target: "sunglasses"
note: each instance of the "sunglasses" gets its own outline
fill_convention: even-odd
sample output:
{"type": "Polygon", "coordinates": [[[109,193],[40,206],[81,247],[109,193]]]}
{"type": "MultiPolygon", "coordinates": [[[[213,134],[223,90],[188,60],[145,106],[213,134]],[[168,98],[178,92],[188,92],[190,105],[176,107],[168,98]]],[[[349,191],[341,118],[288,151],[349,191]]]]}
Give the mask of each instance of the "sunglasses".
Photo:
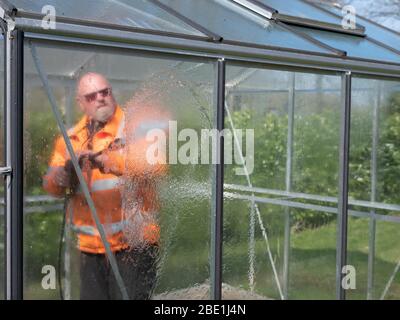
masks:
{"type": "Polygon", "coordinates": [[[96,100],[97,99],[97,95],[100,94],[101,96],[101,97],[105,98],[111,95],[112,90],[110,89],[112,88],[106,88],[99,91],[91,93],[84,95],[85,100],[90,103],[96,100]]]}

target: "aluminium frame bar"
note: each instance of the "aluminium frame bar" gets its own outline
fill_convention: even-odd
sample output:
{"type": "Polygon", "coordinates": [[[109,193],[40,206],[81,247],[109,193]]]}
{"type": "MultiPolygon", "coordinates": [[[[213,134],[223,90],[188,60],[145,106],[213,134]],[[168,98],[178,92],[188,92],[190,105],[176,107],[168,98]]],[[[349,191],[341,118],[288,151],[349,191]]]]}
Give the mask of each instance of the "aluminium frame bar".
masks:
{"type": "Polygon", "coordinates": [[[60,25],[58,30],[62,33],[68,31],[68,36],[39,33],[30,27],[22,25],[17,25],[25,30],[25,37],[33,40],[56,43],[60,42],[66,44],[70,43],[110,48],[116,48],[156,53],[169,54],[199,58],[219,59],[224,58],[227,62],[244,64],[257,65],[274,68],[299,68],[313,72],[341,72],[352,71],[353,75],[390,78],[394,80],[400,79],[400,65],[372,62],[367,60],[326,56],[308,54],[299,51],[293,52],[259,48],[249,48],[232,44],[220,43],[218,44],[204,41],[195,41],[173,38],[120,32],[118,37],[110,30],[104,30],[105,34],[99,35],[96,28],[89,28],[91,33],[82,34],[82,31],[70,25],[67,30],[63,30],[60,25]],[[81,36],[86,38],[77,38],[76,35],[81,36]],[[123,34],[126,38],[120,38],[123,34]],[[101,38],[103,39],[94,39],[93,37],[101,38]]]}
{"type": "MultiPolygon", "coordinates": [[[[78,18],[67,17],[63,16],[55,16],[57,23],[64,23],[77,26],[81,28],[84,27],[94,27],[109,30],[130,32],[137,33],[149,34],[162,35],[172,37],[178,37],[183,39],[200,40],[205,40],[210,38],[206,35],[199,35],[180,33],[169,31],[160,30],[152,29],[147,29],[131,26],[121,25],[107,22],[103,22],[92,20],[86,20],[78,18]]],[[[14,15],[18,18],[26,18],[39,21],[41,22],[45,18],[45,14],[30,12],[20,10],[14,15]]]]}
{"type": "Polygon", "coordinates": [[[23,193],[23,176],[24,172],[23,167],[23,132],[23,77],[24,73],[23,66],[24,35],[22,31],[18,30],[8,30],[6,37],[6,43],[7,49],[6,58],[7,62],[6,73],[6,122],[6,160],[7,166],[12,167],[12,175],[8,175],[6,181],[6,287],[6,296],[7,300],[23,300],[23,206],[24,202],[23,193]]]}
{"type": "MultiPolygon", "coordinates": [[[[25,201],[25,204],[29,203],[29,206],[25,206],[24,213],[34,213],[34,210],[31,208],[35,208],[42,212],[46,212],[45,209],[48,208],[62,208],[62,204],[56,199],[50,197],[36,200],[34,198],[42,196],[28,196],[29,201],[25,201]],[[34,205],[37,203],[49,203],[48,204],[38,205],[34,205]]],[[[233,194],[235,192],[249,198],[254,197],[261,199],[282,200],[292,201],[297,200],[297,198],[287,197],[283,196],[278,198],[274,197],[270,197],[271,195],[267,193],[267,197],[256,196],[255,193],[250,194],[238,192],[236,192],[241,190],[229,189],[226,192],[233,194]]],[[[374,218],[378,221],[383,221],[387,222],[400,223],[400,216],[386,215],[380,214],[376,214],[374,218]]],[[[370,219],[370,211],[349,210],[349,214],[361,218],[370,219]]],[[[324,208],[330,208],[327,212],[331,212],[333,208],[336,214],[337,212],[337,207],[333,207],[326,204],[319,207],[324,208]]],[[[303,202],[298,202],[305,206],[304,208],[308,209],[313,210],[315,204],[306,204],[303,202]]],[[[1,210],[5,205],[4,201],[0,202],[0,216],[4,212],[1,210]]],[[[198,195],[193,195],[194,198],[198,195]]]]}
{"type": "MultiPolygon", "coordinates": [[[[299,0],[302,2],[319,10],[332,16],[333,17],[340,19],[344,18],[343,17],[322,7],[317,4],[307,0],[299,0]]],[[[356,27],[364,32],[365,32],[365,26],[356,22],[356,27]]]]}
{"type": "Polygon", "coordinates": [[[315,38],[301,31],[297,30],[293,28],[288,24],[281,21],[276,21],[277,25],[281,26],[281,27],[286,29],[300,37],[307,40],[307,41],[312,43],[320,47],[333,52],[337,55],[344,57],[348,55],[346,51],[335,48],[323,42],[322,42],[315,38]]]}
{"type": "MultiPolygon", "coordinates": [[[[231,190],[244,192],[265,194],[279,196],[287,197],[293,199],[301,199],[321,202],[334,203],[338,203],[338,198],[333,197],[329,196],[322,196],[318,195],[295,192],[289,192],[281,190],[269,189],[262,188],[258,187],[250,187],[242,185],[224,184],[224,187],[231,190]]],[[[388,210],[395,211],[400,211],[400,205],[390,204],[375,202],[373,203],[369,201],[357,200],[349,200],[349,205],[363,207],[367,208],[388,210]]]]}
{"type": "Polygon", "coordinates": [[[348,191],[349,169],[350,133],[351,99],[351,84],[352,76],[351,72],[347,72],[342,75],[342,107],[339,152],[339,164],[338,207],[337,234],[337,244],[336,248],[337,252],[336,259],[336,298],[340,300],[346,300],[346,293],[342,283],[344,277],[343,270],[346,265],[347,257],[347,244],[348,222],[348,191]]]}
{"type": "Polygon", "coordinates": [[[206,28],[190,19],[168,6],[164,4],[157,0],[147,0],[150,2],[159,7],[165,11],[179,19],[189,25],[195,29],[208,36],[211,41],[217,42],[221,42],[223,38],[219,35],[214,33],[206,28]]]}
{"type": "MultiPolygon", "coordinates": [[[[217,162],[214,166],[215,185],[213,187],[213,196],[212,198],[214,202],[211,223],[211,276],[211,286],[210,291],[212,300],[222,300],[222,266],[223,234],[223,208],[224,192],[223,188],[224,174],[224,139],[223,135],[218,135],[216,146],[215,145],[217,162]]],[[[222,132],[224,128],[224,124],[225,114],[224,110],[225,100],[225,85],[226,63],[224,59],[222,59],[217,61],[216,70],[216,108],[216,126],[217,132],[222,132]]]]}
{"type": "Polygon", "coordinates": [[[255,251],[255,212],[256,208],[255,207],[256,205],[254,201],[251,201],[250,205],[249,224],[249,237],[248,252],[249,264],[248,275],[250,292],[254,294],[255,284],[255,260],[256,256],[255,251]]]}
{"type": "MultiPolygon", "coordinates": [[[[262,197],[251,195],[225,191],[225,195],[227,195],[233,198],[252,201],[254,199],[255,202],[265,203],[269,204],[285,206],[292,208],[302,209],[334,214],[338,214],[338,211],[336,207],[330,207],[325,205],[307,204],[286,199],[262,197]]],[[[400,223],[400,217],[392,216],[378,215],[377,213],[376,218],[377,221],[381,221],[395,223],[400,223]]],[[[348,210],[349,216],[361,218],[369,219],[370,213],[354,210],[348,210]]]]}
{"type": "Polygon", "coordinates": [[[361,37],[365,36],[364,29],[360,28],[350,29],[344,29],[339,25],[331,23],[300,17],[278,13],[273,16],[278,21],[280,21],[292,25],[303,27],[313,28],[322,31],[326,31],[340,33],[344,35],[351,36],[357,36],[361,37]]]}
{"type": "MultiPolygon", "coordinates": [[[[8,90],[7,85],[7,72],[6,72],[8,63],[6,58],[7,56],[7,49],[8,45],[6,45],[7,29],[7,24],[0,18],[0,29],[2,33],[3,43],[3,48],[1,53],[4,57],[3,62],[3,67],[5,71],[3,77],[3,86],[4,90],[3,103],[3,117],[1,125],[4,127],[2,131],[3,135],[6,139],[3,143],[3,147],[7,148],[7,141],[8,133],[7,135],[8,128],[7,113],[6,109],[8,105],[7,98],[6,90],[8,90]]],[[[2,268],[4,275],[0,275],[4,279],[3,285],[0,290],[2,290],[2,294],[5,298],[7,295],[7,283],[8,283],[6,275],[7,269],[7,262],[6,255],[3,254],[3,260],[1,263],[0,268],[2,268]]],[[[12,172],[12,167],[7,167],[9,172],[7,175],[6,172],[0,172],[3,177],[3,186],[4,190],[3,195],[0,199],[1,202],[5,204],[8,191],[8,177],[12,172]]],[[[6,230],[7,222],[4,218],[2,228],[3,235],[0,239],[0,241],[6,248],[6,230]]],[[[6,167],[9,162],[7,160],[7,151],[3,153],[1,161],[6,167]]],[[[0,203],[0,215],[5,215],[4,213],[7,209],[2,207],[0,203]]],[[[7,168],[3,167],[2,170],[7,168]]]]}
{"type": "Polygon", "coordinates": [[[268,20],[272,20],[273,16],[273,14],[277,12],[276,10],[256,0],[228,0],[232,3],[240,6],[257,15],[262,17],[263,18],[267,18],[268,20]]]}
{"type": "MultiPolygon", "coordinates": [[[[237,195],[241,197],[250,201],[254,198],[258,202],[263,202],[264,200],[268,203],[291,207],[324,212],[337,214],[337,207],[333,207],[326,205],[313,204],[309,204],[302,202],[295,202],[296,198],[291,198],[283,197],[279,198],[267,197],[256,196],[255,194],[245,194],[236,192],[233,189],[229,191],[223,191],[227,194],[232,195],[237,195]]],[[[24,213],[35,213],[34,209],[40,212],[46,212],[46,207],[50,210],[62,209],[62,204],[60,203],[34,206],[35,202],[31,197],[32,206],[26,206],[24,213]]],[[[400,216],[384,215],[380,214],[376,214],[374,218],[378,221],[396,223],[400,223],[400,216]]],[[[353,210],[349,210],[349,216],[352,216],[366,219],[370,219],[370,212],[365,211],[353,210]]],[[[54,203],[56,200],[49,198],[45,203],[54,203]]],[[[0,215],[3,214],[1,209],[4,205],[4,203],[0,203],[0,215]]],[[[194,194],[193,197],[197,197],[194,194]]],[[[42,200],[37,202],[43,202],[42,200]]]]}

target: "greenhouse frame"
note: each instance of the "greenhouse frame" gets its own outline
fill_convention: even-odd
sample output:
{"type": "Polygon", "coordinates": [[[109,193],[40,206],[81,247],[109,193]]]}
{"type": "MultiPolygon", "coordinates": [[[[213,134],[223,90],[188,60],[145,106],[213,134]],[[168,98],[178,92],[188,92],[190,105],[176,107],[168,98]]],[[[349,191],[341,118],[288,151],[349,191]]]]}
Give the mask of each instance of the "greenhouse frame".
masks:
{"type": "MultiPolygon", "coordinates": [[[[70,0],[0,0],[0,22],[2,30],[2,73],[4,80],[0,88],[2,105],[0,117],[4,129],[1,138],[1,173],[4,177],[0,217],[0,299],[75,299],[78,291],[74,250],[67,240],[68,222],[65,226],[63,200],[48,195],[42,188],[42,177],[46,172],[55,137],[61,134],[70,153],[72,146],[67,130],[78,120],[74,95],[78,79],[87,72],[100,72],[111,82],[115,98],[122,104],[146,90],[155,93],[155,101],[171,112],[179,128],[232,130],[236,164],[225,163],[228,137],[213,140],[217,163],[199,165],[193,158],[185,164],[173,164],[161,192],[161,224],[162,250],[159,275],[152,299],[400,299],[400,231],[400,186],[398,182],[400,161],[400,110],[400,34],[358,15],[350,23],[341,8],[310,0],[70,0]],[[236,132],[240,129],[254,129],[254,156],[245,154],[236,132]],[[57,290],[42,285],[48,265],[54,266],[58,276],[57,290]],[[251,171],[244,165],[253,162],[251,171]]],[[[104,231],[74,151],[70,157],[91,211],[123,298],[127,299],[113,254],[105,244],[104,231]]]]}

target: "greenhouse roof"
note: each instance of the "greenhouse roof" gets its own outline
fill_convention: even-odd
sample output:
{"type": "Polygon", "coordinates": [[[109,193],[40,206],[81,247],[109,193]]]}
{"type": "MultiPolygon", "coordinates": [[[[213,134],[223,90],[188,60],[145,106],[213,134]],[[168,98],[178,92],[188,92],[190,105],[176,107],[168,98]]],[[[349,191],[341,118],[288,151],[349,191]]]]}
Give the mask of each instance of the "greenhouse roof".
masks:
{"type": "Polygon", "coordinates": [[[38,33],[69,34],[86,32],[92,36],[106,37],[111,35],[122,40],[127,34],[159,36],[163,39],[192,40],[196,43],[212,43],[214,52],[225,45],[247,48],[262,49],[325,57],[337,58],[341,61],[360,61],[399,66],[400,62],[400,35],[367,19],[357,16],[357,23],[351,28],[342,25],[344,20],[340,9],[310,0],[172,0],[39,0],[0,0],[0,5],[4,10],[3,14],[15,20],[16,24],[24,30],[38,33]],[[54,6],[57,25],[57,30],[43,30],[42,20],[49,13],[47,5],[54,6]]]}

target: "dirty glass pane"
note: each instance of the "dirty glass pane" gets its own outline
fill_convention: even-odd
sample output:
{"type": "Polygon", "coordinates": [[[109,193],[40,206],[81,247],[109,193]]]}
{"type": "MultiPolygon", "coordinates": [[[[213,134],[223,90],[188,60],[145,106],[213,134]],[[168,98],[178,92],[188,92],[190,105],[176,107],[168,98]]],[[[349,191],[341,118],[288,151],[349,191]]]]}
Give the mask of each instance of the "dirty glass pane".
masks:
{"type": "MultiPolygon", "coordinates": [[[[214,65],[207,60],[187,62],[176,59],[97,50],[90,48],[55,47],[33,44],[47,76],[75,152],[79,156],[83,177],[87,183],[97,212],[116,260],[130,299],[193,299],[209,297],[209,270],[212,169],[209,162],[196,162],[196,146],[201,130],[212,129],[214,122],[214,65]],[[118,105],[110,117],[106,116],[113,97],[118,105]],[[81,155],[86,149],[98,154],[92,158],[81,155]],[[95,159],[100,153],[103,158],[101,166],[95,159]],[[98,122],[86,121],[85,114],[90,116],[98,122]],[[98,105],[100,112],[90,113],[98,105]],[[148,135],[158,133],[155,138],[148,135]]],[[[104,248],[80,184],[76,182],[75,169],[68,164],[68,157],[47,95],[39,78],[30,46],[25,45],[25,130],[24,141],[26,153],[25,163],[24,274],[24,296],[31,299],[122,299],[119,284],[115,282],[112,269],[104,254],[104,248]],[[67,167],[70,179],[68,194],[57,188],[60,176],[52,176],[54,167],[67,167]],[[56,278],[51,282],[51,270],[55,270],[56,278]],[[109,280],[108,287],[104,288],[104,280],[109,280]]]]}
{"type": "Polygon", "coordinates": [[[190,0],[161,0],[161,2],[169,6],[180,13],[213,32],[221,36],[226,40],[245,42],[245,43],[279,47],[311,51],[321,53],[331,53],[331,52],[312,43],[282,28],[271,21],[261,17],[228,0],[209,0],[205,6],[202,1],[190,0]]]}
{"type": "MultiPolygon", "coordinates": [[[[4,181],[3,177],[0,177],[0,300],[5,298],[5,294],[4,290],[5,286],[5,212],[4,189],[4,181]]],[[[0,74],[2,78],[0,80],[0,166],[4,166],[5,162],[5,146],[4,133],[5,129],[4,108],[4,71],[4,40],[2,35],[0,35],[0,74]]]]}
{"type": "Polygon", "coordinates": [[[313,74],[276,70],[249,68],[228,65],[227,69],[226,92],[225,128],[236,132],[238,142],[230,151],[225,148],[225,153],[240,154],[229,163],[225,154],[224,230],[223,291],[225,299],[247,298],[254,299],[335,299],[336,244],[337,232],[338,154],[341,95],[340,77],[335,75],[313,74]],[[247,148],[252,142],[247,136],[252,130],[254,134],[254,148],[247,148]],[[238,296],[232,296],[231,292],[237,292],[238,296]]]}
{"type": "Polygon", "coordinates": [[[358,294],[350,296],[355,299],[399,299],[398,264],[400,254],[398,250],[396,232],[400,218],[400,206],[398,176],[399,161],[398,154],[399,145],[398,141],[400,100],[400,83],[396,81],[388,81],[354,77],[352,87],[352,101],[349,184],[349,213],[354,212],[364,217],[362,221],[358,222],[358,228],[349,229],[349,246],[356,246],[363,238],[364,246],[359,246],[357,251],[349,253],[349,258],[357,262],[357,257],[364,256],[364,260],[358,259],[357,275],[361,273],[364,277],[364,283],[357,287],[358,294]],[[360,236],[362,228],[364,232],[360,236]]]}
{"type": "Polygon", "coordinates": [[[125,1],[113,0],[93,0],[75,1],[53,0],[12,0],[11,3],[19,9],[24,11],[42,14],[47,14],[53,12],[47,6],[53,6],[56,17],[67,17],[77,19],[96,21],[100,21],[111,24],[146,29],[163,31],[200,36],[204,36],[203,34],[157,6],[146,0],[125,1]]]}

